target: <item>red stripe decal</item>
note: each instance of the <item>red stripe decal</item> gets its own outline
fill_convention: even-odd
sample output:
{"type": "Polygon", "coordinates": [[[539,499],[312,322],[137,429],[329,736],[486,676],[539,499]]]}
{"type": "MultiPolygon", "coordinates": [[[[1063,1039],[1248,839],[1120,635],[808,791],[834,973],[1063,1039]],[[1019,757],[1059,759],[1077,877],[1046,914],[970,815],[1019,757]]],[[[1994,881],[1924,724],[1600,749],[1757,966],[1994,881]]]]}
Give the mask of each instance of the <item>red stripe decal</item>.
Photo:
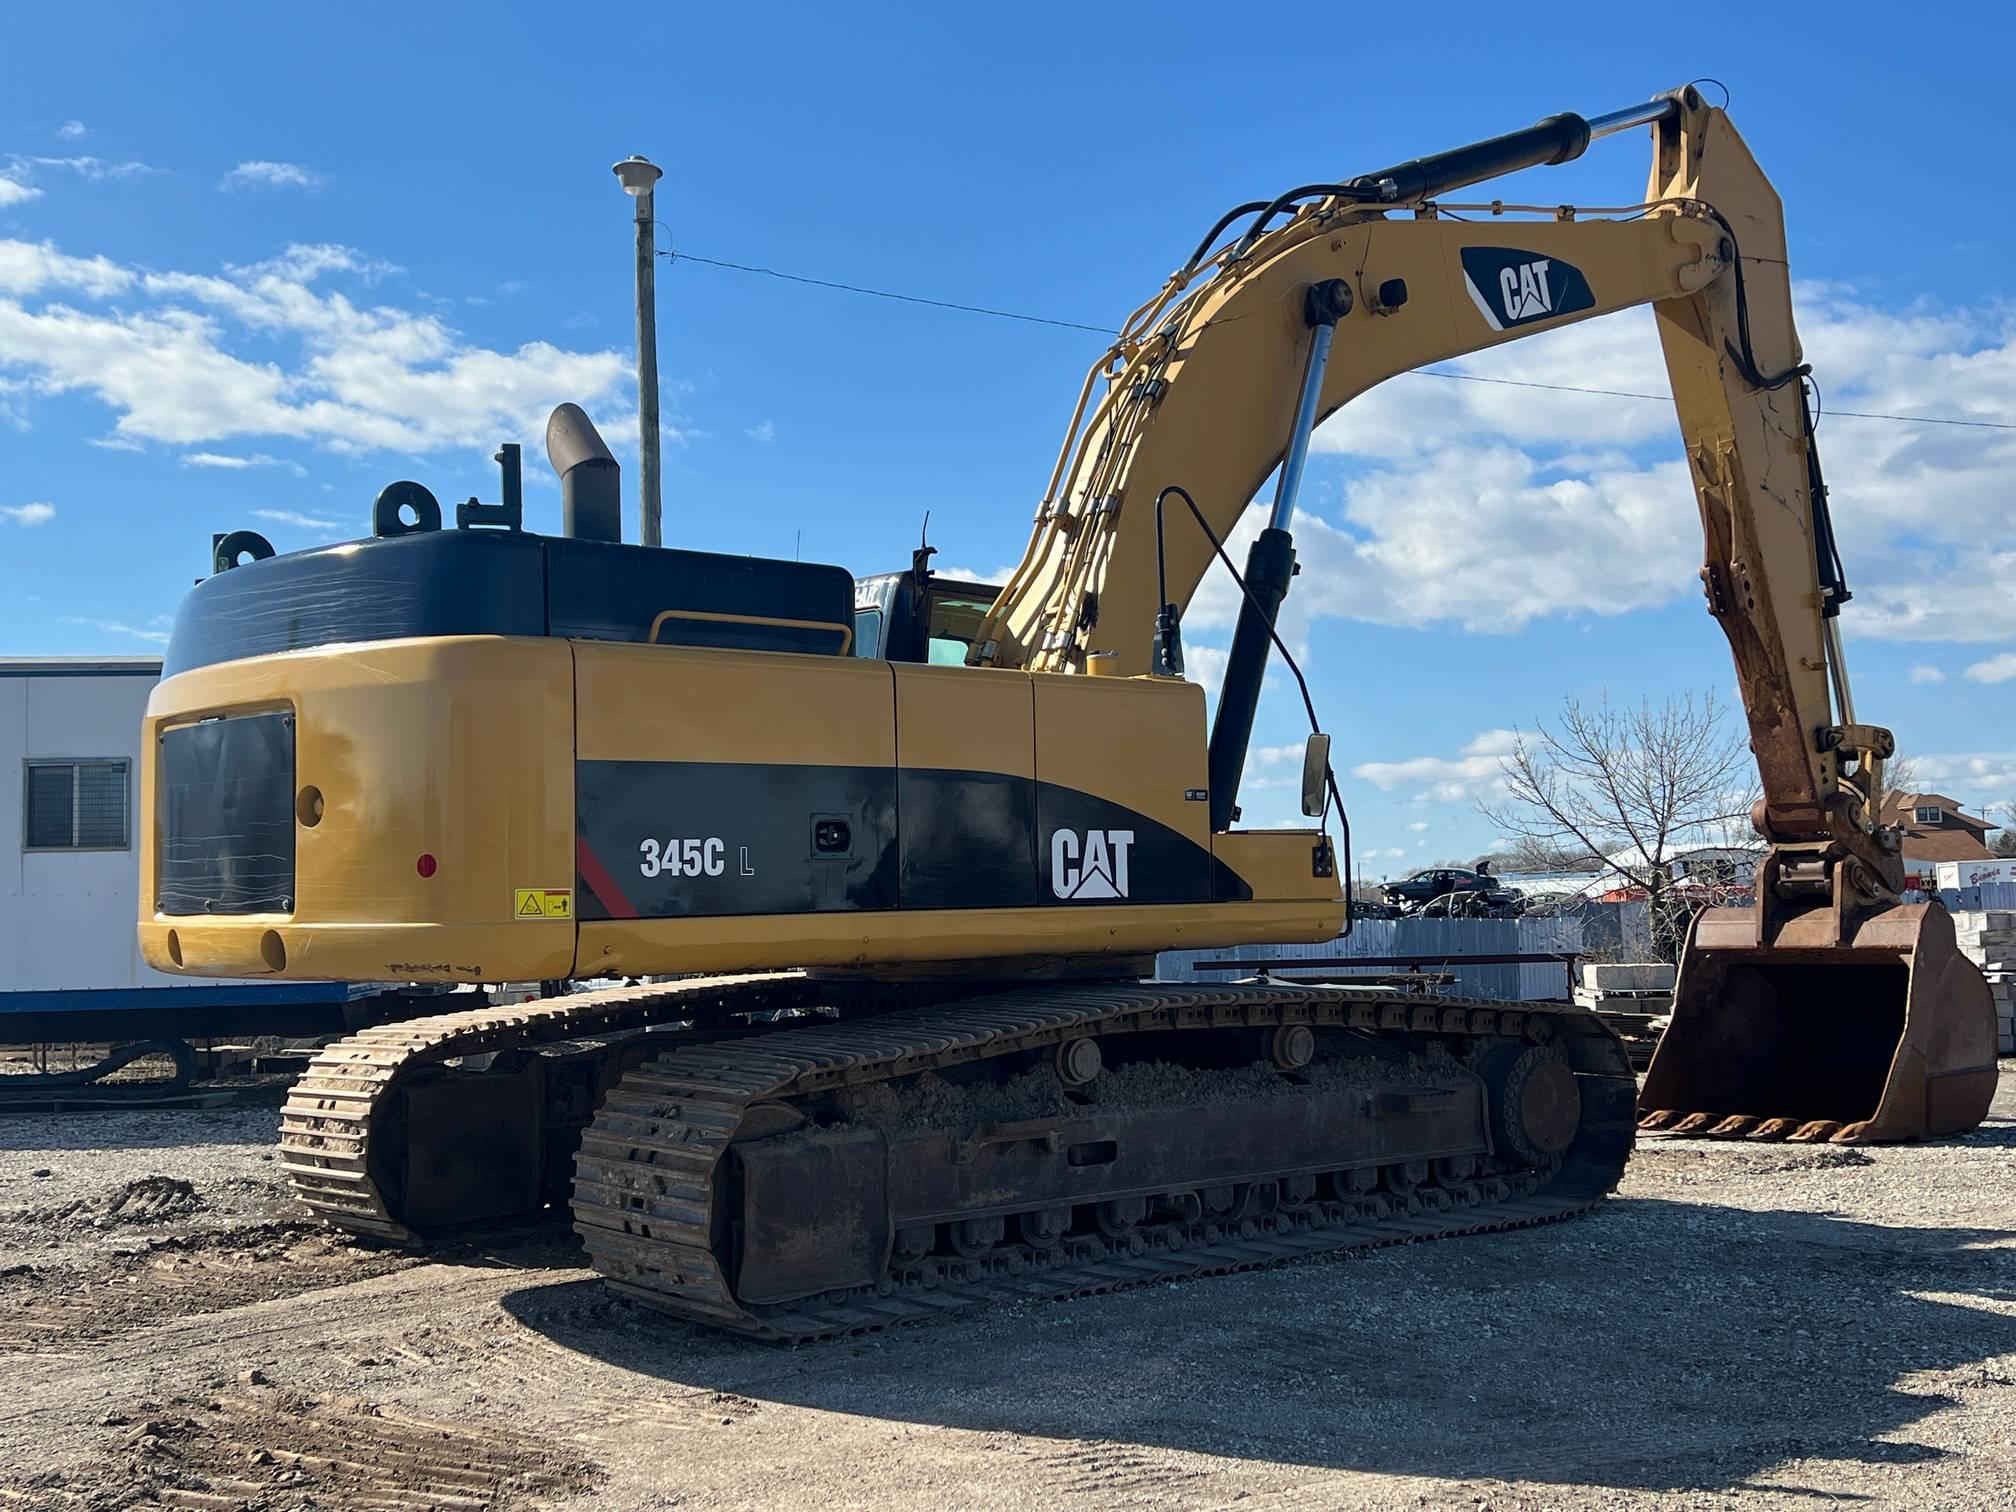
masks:
{"type": "Polygon", "coordinates": [[[584,840],[577,839],[577,868],[583,881],[600,902],[606,914],[613,919],[633,919],[638,917],[637,909],[627,900],[616,882],[591,851],[584,840]]]}

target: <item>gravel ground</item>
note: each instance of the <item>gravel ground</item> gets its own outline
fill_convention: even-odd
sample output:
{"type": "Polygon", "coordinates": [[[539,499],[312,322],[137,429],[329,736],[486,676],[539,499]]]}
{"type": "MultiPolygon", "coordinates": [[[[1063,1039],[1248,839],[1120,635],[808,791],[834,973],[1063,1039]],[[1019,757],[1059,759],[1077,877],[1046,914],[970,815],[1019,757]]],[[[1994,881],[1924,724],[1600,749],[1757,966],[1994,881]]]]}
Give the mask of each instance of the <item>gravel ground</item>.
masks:
{"type": "Polygon", "coordinates": [[[382,1504],[577,1509],[786,1506],[1570,1508],[1739,1505],[2016,1506],[2016,1066],[2007,1065],[1994,1119],[1976,1134],[1941,1146],[1838,1151],[1645,1140],[1617,1199],[1575,1223],[1061,1304],[1035,1304],[867,1340],[787,1350],[718,1337],[609,1299],[558,1228],[421,1263],[358,1247],[294,1221],[273,1170],[271,1112],[88,1115],[0,1120],[0,1507],[177,1505],[168,1487],[208,1486],[212,1505],[277,1510],[382,1504]]]}

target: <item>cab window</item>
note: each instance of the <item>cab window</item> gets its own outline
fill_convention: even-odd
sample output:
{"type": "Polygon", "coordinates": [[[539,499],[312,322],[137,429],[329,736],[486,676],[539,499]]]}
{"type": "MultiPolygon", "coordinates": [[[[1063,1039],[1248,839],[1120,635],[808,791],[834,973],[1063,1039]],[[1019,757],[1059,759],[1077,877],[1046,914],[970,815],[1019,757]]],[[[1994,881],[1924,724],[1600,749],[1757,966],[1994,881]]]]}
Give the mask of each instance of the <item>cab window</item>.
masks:
{"type": "Polygon", "coordinates": [[[884,626],[883,612],[880,607],[858,608],[854,614],[854,656],[872,659],[881,657],[884,626]]]}
{"type": "Polygon", "coordinates": [[[932,594],[927,629],[927,662],[937,665],[965,665],[970,648],[993,601],[993,596],[981,598],[965,594],[932,594]]]}

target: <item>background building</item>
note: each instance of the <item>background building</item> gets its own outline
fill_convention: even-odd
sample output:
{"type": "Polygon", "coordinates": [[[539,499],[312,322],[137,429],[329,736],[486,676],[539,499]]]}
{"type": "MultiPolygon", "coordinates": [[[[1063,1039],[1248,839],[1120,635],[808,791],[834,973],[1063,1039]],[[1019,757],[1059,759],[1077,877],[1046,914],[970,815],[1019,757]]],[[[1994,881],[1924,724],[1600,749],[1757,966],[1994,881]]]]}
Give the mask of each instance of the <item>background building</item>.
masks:
{"type": "Polygon", "coordinates": [[[155,972],[140,958],[135,925],[138,901],[137,788],[143,712],[162,665],[155,658],[0,658],[0,1042],[162,1035],[286,1032],[305,1014],[322,1023],[353,994],[345,984],[196,981],[155,972]]]}
{"type": "Polygon", "coordinates": [[[1935,874],[1936,863],[1987,860],[1992,856],[1984,837],[1998,826],[1961,811],[1958,801],[1940,793],[1891,792],[1885,796],[1881,811],[1882,822],[1904,827],[1903,852],[1908,885],[1928,889],[1938,885],[1935,874]]]}

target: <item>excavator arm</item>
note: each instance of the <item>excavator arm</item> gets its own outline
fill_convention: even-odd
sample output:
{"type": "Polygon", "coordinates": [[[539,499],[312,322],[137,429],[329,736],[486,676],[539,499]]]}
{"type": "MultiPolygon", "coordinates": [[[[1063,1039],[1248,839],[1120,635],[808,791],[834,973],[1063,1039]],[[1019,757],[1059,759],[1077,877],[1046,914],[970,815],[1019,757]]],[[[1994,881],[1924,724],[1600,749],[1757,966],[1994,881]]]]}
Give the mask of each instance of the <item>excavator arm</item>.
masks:
{"type": "Polygon", "coordinates": [[[1988,995],[1936,905],[1899,906],[1904,877],[1896,839],[1877,823],[1888,730],[1856,723],[1836,618],[1848,596],[1833,539],[1793,317],[1781,200],[1727,117],[1690,87],[1609,117],[1556,116],[1510,136],[1233,211],[1127,326],[1085,384],[1023,558],[974,642],[980,664],[1126,675],[1180,672],[1179,618],[1215,552],[1271,473],[1278,478],[1269,523],[1255,542],[1210,750],[1213,829],[1229,829],[1276,611],[1293,573],[1292,512],[1313,426],[1361,393],[1399,373],[1633,306],[1653,306],[1703,525],[1705,600],[1730,644],[1764,794],[1752,817],[1769,846],[1752,909],[1711,911],[1689,948],[1669,1044],[1647,1087],[1652,1125],[1877,1137],[1972,1125],[1994,1077],[1988,995]],[[1655,151],[1645,202],[1610,210],[1452,203],[1441,195],[1508,170],[1575,157],[1597,136],[1649,124],[1655,151]],[[1799,951],[1821,963],[1908,968],[1924,991],[1832,993],[1784,974],[1799,951]],[[1853,1074],[1846,1070],[1785,1098],[1803,1036],[1861,1044],[1853,1074]],[[1801,1018],[1813,1000],[1843,1008],[1838,1024],[1801,1018]],[[1841,1112],[1844,1096],[1882,1109],[1841,1112]]]}
{"type": "MultiPolygon", "coordinates": [[[[1655,157],[1647,203],[1606,217],[1553,206],[1537,221],[1418,200],[1409,207],[1342,194],[1308,200],[1286,224],[1238,237],[1179,275],[1137,316],[1087,386],[1105,397],[1088,418],[1080,408],[1024,558],[982,632],[992,664],[1079,671],[1093,652],[1122,676],[1149,672],[1157,610],[1185,606],[1212,557],[1212,543],[1185,512],[1155,509],[1165,487],[1186,489],[1216,537],[1229,536],[1263,481],[1297,450],[1299,396],[1320,331],[1330,331],[1313,407],[1316,422],[1395,374],[1646,303],[1655,307],[1708,537],[1708,601],[1731,638],[1764,777],[1772,832],[1790,840],[1834,835],[1843,766],[1880,758],[1884,739],[1845,744],[1830,699],[1830,670],[1845,693],[1846,677],[1824,624],[1839,604],[1819,580],[1833,560],[1822,497],[1814,490],[1779,199],[1724,114],[1682,90],[1654,123],[1655,157]],[[1309,294],[1325,290],[1338,313],[1312,321],[1309,294]]],[[[1858,788],[1848,831],[1865,829],[1858,788]]]]}

